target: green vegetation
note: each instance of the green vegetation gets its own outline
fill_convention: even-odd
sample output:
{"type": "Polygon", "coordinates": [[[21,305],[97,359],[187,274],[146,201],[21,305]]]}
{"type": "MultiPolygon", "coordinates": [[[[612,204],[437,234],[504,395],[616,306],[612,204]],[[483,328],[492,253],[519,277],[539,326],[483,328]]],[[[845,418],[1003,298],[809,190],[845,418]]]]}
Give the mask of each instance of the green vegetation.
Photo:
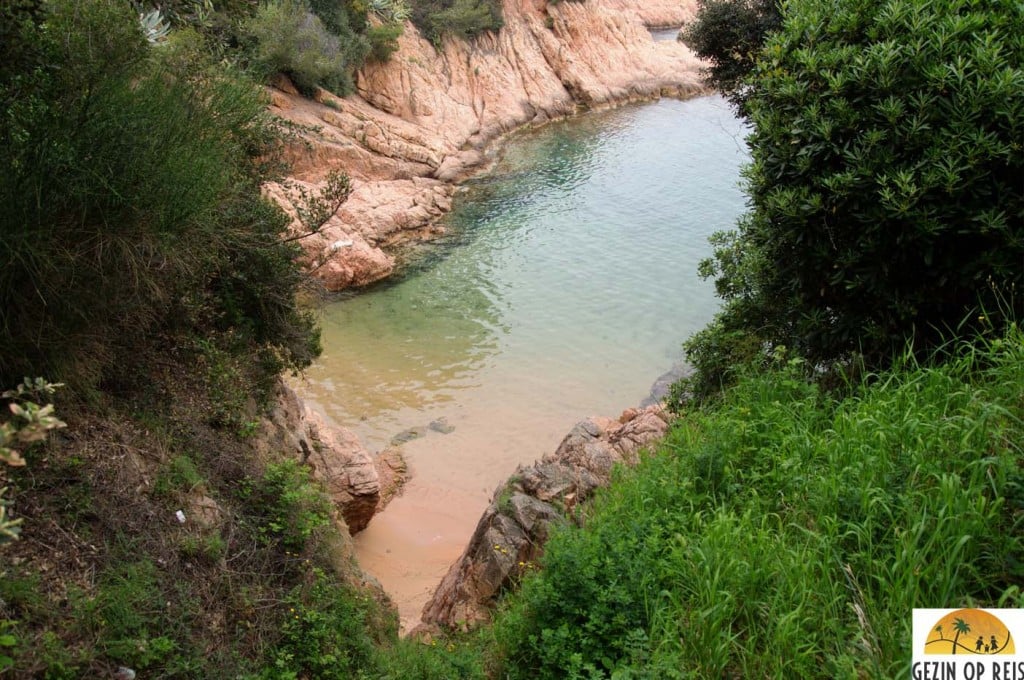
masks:
{"type": "MultiPolygon", "coordinates": [[[[716,236],[716,256],[702,267],[727,303],[722,313],[686,346],[698,372],[676,392],[677,418],[666,441],[581,511],[582,526],[561,528],[492,627],[470,637],[438,638],[426,645],[398,639],[395,612],[357,573],[344,527],[327,495],[285,443],[261,436],[279,373],[306,367],[320,350],[306,283],[284,213],[260,195],[260,183],[280,176],[281,126],[268,115],[259,79],[285,72],[303,90],[352,91],[352,73],[368,59],[387,60],[408,17],[437,45],[446,35],[468,38],[502,26],[498,0],[268,0],[167,0],[158,11],[119,0],[13,0],[0,5],[0,235],[0,386],[37,374],[67,383],[56,418],[47,380],[28,381],[1,396],[9,413],[0,425],[0,668],[15,677],[108,677],[121,664],[153,677],[433,679],[458,678],[892,677],[908,673],[909,611],[919,606],[1022,606],[1024,493],[1019,442],[1024,440],[1024,338],[1013,323],[1022,317],[1024,176],[1024,11],[1019,3],[954,0],[791,0],[777,19],[773,3],[708,0],[688,39],[713,62],[711,77],[750,118],[752,163],[747,173],[752,209],[735,233],[716,236]]],[[[318,197],[296,190],[300,222],[312,233],[348,197],[351,183],[338,172],[318,197]]]]}
{"type": "Polygon", "coordinates": [[[312,318],[295,304],[302,277],[294,262],[296,245],[281,241],[286,216],[259,195],[276,134],[261,91],[231,69],[211,62],[187,37],[154,49],[144,39],[137,16],[121,0],[51,1],[45,14],[22,14],[17,57],[22,69],[0,82],[0,98],[9,103],[0,134],[0,155],[9,171],[0,178],[0,199],[6,204],[0,222],[0,381],[11,385],[27,372],[58,377],[80,395],[98,388],[129,387],[158,347],[179,345],[196,336],[240,354],[257,353],[270,373],[306,366],[319,349],[312,318]]]}
{"type": "Polygon", "coordinates": [[[909,342],[921,357],[950,337],[969,336],[1024,317],[1024,301],[1018,289],[1024,284],[1024,200],[1022,140],[1024,133],[1024,13],[1019,3],[1001,2],[982,6],[959,0],[919,3],[912,0],[841,0],[835,3],[801,0],[786,5],[782,30],[770,37],[747,84],[752,162],[745,174],[752,207],[736,233],[719,238],[715,259],[704,266],[726,304],[714,325],[688,342],[688,354],[699,371],[696,392],[707,393],[727,381],[730,367],[784,345],[819,368],[864,361],[869,368],[883,366],[909,342]]]}
{"type": "Polygon", "coordinates": [[[411,20],[422,32],[429,39],[437,45],[445,35],[468,39],[485,32],[499,30],[503,24],[503,20],[500,0],[417,0],[411,10],[411,20]]]}
{"type": "Polygon", "coordinates": [[[340,3],[318,2],[317,9],[311,9],[305,0],[281,0],[261,5],[246,27],[256,42],[254,60],[267,74],[282,73],[288,75],[299,90],[307,95],[312,95],[318,86],[340,95],[349,94],[354,88],[351,75],[352,70],[362,64],[370,49],[368,40],[351,29],[348,18],[340,3]]]}
{"type": "Polygon", "coordinates": [[[920,368],[912,362],[829,396],[804,379],[798,360],[742,376],[717,405],[690,411],[674,425],[668,438],[634,470],[626,470],[588,509],[583,528],[564,528],[547,544],[539,573],[529,578],[500,619],[496,633],[506,655],[503,671],[510,678],[902,677],[909,674],[910,611],[915,607],[1020,606],[1024,564],[1024,477],[1019,466],[1024,410],[1019,394],[1024,374],[1024,336],[1017,331],[979,351],[969,346],[940,368],[920,368]]]}
{"type": "Polygon", "coordinates": [[[762,46],[768,34],[781,26],[780,3],[776,0],[698,0],[698,11],[696,17],[682,32],[680,39],[699,56],[710,63],[706,73],[706,82],[730,100],[742,114],[746,112],[745,103],[750,88],[744,81],[753,69],[762,46]]]}

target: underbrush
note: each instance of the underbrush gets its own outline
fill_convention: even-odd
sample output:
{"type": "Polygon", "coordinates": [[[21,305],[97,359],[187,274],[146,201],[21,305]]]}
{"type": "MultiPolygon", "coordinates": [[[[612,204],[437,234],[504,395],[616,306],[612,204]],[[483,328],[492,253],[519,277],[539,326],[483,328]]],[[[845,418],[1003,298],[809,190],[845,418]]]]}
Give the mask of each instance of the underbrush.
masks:
{"type": "Polygon", "coordinates": [[[584,527],[561,530],[547,545],[541,572],[528,580],[500,617],[495,633],[504,656],[504,678],[891,677],[909,674],[911,610],[915,607],[1021,606],[1024,554],[1019,528],[1024,511],[1024,480],[1020,460],[1024,343],[1017,332],[978,351],[969,349],[940,369],[903,366],[850,387],[845,398],[827,395],[803,379],[799,362],[771,371],[745,375],[720,404],[682,415],[658,450],[634,470],[624,471],[588,510],[584,527]]]}

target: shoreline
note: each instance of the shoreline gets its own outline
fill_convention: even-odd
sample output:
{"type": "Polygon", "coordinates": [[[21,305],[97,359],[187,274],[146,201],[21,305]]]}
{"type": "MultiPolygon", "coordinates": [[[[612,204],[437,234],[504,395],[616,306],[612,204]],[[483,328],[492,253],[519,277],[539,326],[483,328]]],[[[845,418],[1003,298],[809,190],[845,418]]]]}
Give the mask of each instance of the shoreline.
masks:
{"type": "MultiPolygon", "coordinates": [[[[504,0],[506,26],[497,34],[485,34],[468,43],[448,39],[438,48],[422,39],[409,23],[397,50],[388,63],[368,66],[358,74],[357,93],[341,99],[321,89],[314,100],[305,99],[282,77],[270,91],[273,114],[306,130],[285,154],[293,169],[289,183],[314,194],[330,171],[339,170],[351,176],[353,193],[317,235],[302,240],[310,261],[327,260],[316,272],[329,292],[358,288],[390,276],[397,265],[392,250],[409,242],[425,241],[441,233],[436,222],[451,209],[451,199],[464,181],[488,172],[509,134],[586,113],[665,98],[686,99],[710,93],[700,79],[701,62],[682,43],[655,40],[649,30],[663,22],[645,22],[639,0],[593,0],[585,4],[504,0]]],[[[280,185],[268,185],[267,194],[294,216],[288,189],[280,185]]],[[[663,17],[669,4],[676,8],[676,20],[688,15],[694,4],[686,0],[656,7],[663,17]]]]}
{"type": "MultiPolygon", "coordinates": [[[[512,101],[500,91],[481,96],[480,69],[473,61],[493,61],[491,53],[503,50],[520,57],[539,41],[537,8],[505,0],[508,29],[468,45],[449,41],[437,52],[414,33],[400,40],[401,48],[392,61],[359,76],[359,94],[341,99],[321,90],[314,101],[301,98],[284,80],[271,93],[275,114],[309,129],[300,148],[291,149],[296,168],[292,181],[314,192],[328,171],[341,169],[353,178],[354,194],[324,227],[322,238],[306,243],[311,258],[340,243],[322,273],[326,290],[358,295],[357,290],[395,275],[406,269],[398,251],[435,239],[446,232],[438,223],[452,208],[452,200],[468,180],[491,173],[513,135],[545,127],[548,123],[667,98],[685,100],[710,94],[697,75],[700,64],[685,47],[673,41],[656,41],[649,31],[661,27],[628,21],[627,14],[564,3],[553,6],[561,20],[579,30],[586,20],[601,21],[595,32],[625,48],[638,44],[646,56],[624,83],[600,77],[607,45],[578,45],[571,55],[565,44],[557,44],[557,54],[566,61],[561,70],[553,68],[550,45],[542,57],[549,68],[547,90],[534,88],[526,101],[512,101]],[[446,86],[424,96],[417,93],[416,78],[428,80],[448,70],[446,86]],[[589,81],[575,73],[581,56],[595,65],[589,81]],[[666,76],[651,76],[665,63],[682,67],[666,76]],[[443,124],[432,129],[422,123],[425,118],[443,124]],[[395,96],[395,82],[401,85],[402,97],[395,96]],[[442,125],[451,121],[454,132],[442,125]]],[[[512,69],[525,85],[541,78],[520,62],[512,69]]],[[[267,193],[291,210],[285,190],[273,187],[267,193]]],[[[442,573],[431,579],[427,600],[441,584],[442,573]]],[[[410,468],[410,482],[417,485],[419,476],[410,468]]],[[[403,622],[406,633],[419,622],[403,622]]],[[[386,560],[402,562],[402,556],[387,555],[386,560]]],[[[468,517],[469,534],[478,517],[468,517]]],[[[369,537],[364,533],[355,542],[365,544],[369,537]]],[[[304,399],[316,405],[299,384],[304,399]]],[[[503,74],[487,74],[499,82],[503,74]]],[[[333,423],[341,431],[346,423],[333,423]]]]}

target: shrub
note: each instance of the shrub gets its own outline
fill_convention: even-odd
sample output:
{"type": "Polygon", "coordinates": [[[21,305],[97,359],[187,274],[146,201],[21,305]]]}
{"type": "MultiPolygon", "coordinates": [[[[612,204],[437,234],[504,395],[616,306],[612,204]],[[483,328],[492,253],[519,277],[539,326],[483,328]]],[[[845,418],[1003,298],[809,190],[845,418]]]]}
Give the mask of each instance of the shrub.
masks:
{"type": "MultiPolygon", "coordinates": [[[[983,6],[954,0],[923,4],[907,0],[841,0],[826,6],[809,0],[788,3],[783,30],[770,38],[750,82],[751,162],[746,174],[752,209],[732,238],[723,238],[705,273],[716,276],[719,293],[727,302],[718,322],[736,341],[766,348],[784,344],[821,366],[862,355],[869,367],[883,365],[911,339],[921,356],[951,335],[1001,327],[1024,312],[1019,290],[1024,283],[1024,156],[1021,152],[1021,130],[1024,123],[1024,13],[1010,1],[983,6]]],[[[708,343],[726,338],[706,333],[690,343],[690,355],[716,352],[708,343]]]]}
{"type": "Polygon", "coordinates": [[[369,27],[366,36],[370,44],[369,60],[382,63],[388,61],[393,53],[398,49],[398,38],[402,35],[403,26],[399,24],[386,24],[379,26],[369,27]]]}
{"type": "Polygon", "coordinates": [[[360,596],[351,589],[336,582],[320,569],[313,569],[310,583],[298,586],[289,594],[284,604],[288,606],[288,612],[281,628],[281,638],[272,652],[270,663],[260,677],[265,680],[286,680],[302,677],[309,677],[323,680],[380,677],[370,671],[374,656],[374,645],[366,622],[373,604],[365,595],[360,596]]]}
{"type": "MultiPolygon", "coordinates": [[[[23,15],[18,23],[20,72],[0,72],[0,99],[9,102],[0,132],[0,157],[7,170],[0,177],[0,198],[5,206],[0,223],[0,380],[10,384],[29,372],[43,372],[67,383],[79,393],[105,383],[138,380],[138,367],[161,337],[202,335],[213,329],[232,329],[246,350],[265,351],[285,367],[306,366],[317,349],[313,320],[296,306],[295,293],[304,279],[293,261],[297,248],[280,240],[288,219],[259,194],[275,135],[262,91],[227,67],[212,64],[185,39],[150,48],[132,9],[120,0],[53,0],[43,12],[23,15]]],[[[8,44],[0,45],[0,63],[6,63],[8,44]]]]}
{"type": "Polygon", "coordinates": [[[501,5],[499,0],[423,0],[415,3],[412,10],[411,19],[427,38],[437,45],[444,35],[450,35],[464,39],[468,39],[487,31],[499,30],[503,24],[501,5]]]}
{"type": "Polygon", "coordinates": [[[330,524],[331,504],[327,496],[310,480],[308,470],[296,461],[288,460],[268,465],[262,479],[243,490],[249,505],[260,513],[258,532],[266,543],[278,542],[288,552],[299,552],[306,548],[307,541],[317,530],[330,524]]]}
{"type": "Polygon", "coordinates": [[[318,86],[340,95],[346,94],[354,88],[339,38],[327,30],[322,21],[303,0],[280,0],[262,5],[255,16],[247,25],[256,41],[255,60],[260,67],[269,73],[279,72],[288,75],[300,91],[307,95],[313,94],[318,86]]]}
{"type": "Polygon", "coordinates": [[[743,81],[753,69],[757,55],[769,32],[777,30],[781,23],[778,0],[698,0],[698,11],[694,19],[680,35],[680,40],[693,49],[696,54],[711,63],[706,72],[707,82],[728,97],[742,113],[748,90],[743,81]]]}

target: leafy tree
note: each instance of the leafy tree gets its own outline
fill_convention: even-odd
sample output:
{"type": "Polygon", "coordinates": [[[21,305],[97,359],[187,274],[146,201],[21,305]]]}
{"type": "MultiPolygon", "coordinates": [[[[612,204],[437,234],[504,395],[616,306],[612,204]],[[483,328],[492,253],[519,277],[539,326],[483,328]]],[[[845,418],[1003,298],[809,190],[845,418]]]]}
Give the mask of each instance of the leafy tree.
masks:
{"type": "Polygon", "coordinates": [[[770,31],[777,30],[782,23],[778,0],[698,0],[698,13],[679,38],[710,64],[706,72],[706,77],[709,84],[724,94],[741,112],[745,111],[745,102],[750,90],[743,80],[753,69],[757,55],[770,31]]]}
{"type": "Polygon", "coordinates": [[[328,11],[326,2],[317,3],[322,8],[319,13],[304,0],[278,0],[262,5],[253,18],[247,22],[246,29],[255,40],[255,63],[264,71],[271,74],[278,72],[287,74],[301,92],[309,96],[320,86],[339,95],[349,94],[354,88],[351,72],[362,64],[370,48],[366,38],[355,33],[349,25],[347,15],[338,3],[334,3],[332,11],[328,11]]]}
{"type": "Polygon", "coordinates": [[[689,354],[701,374],[694,384],[697,393],[709,391],[722,381],[735,361],[788,345],[819,367],[861,356],[870,367],[885,363],[911,339],[917,352],[926,354],[954,332],[971,333],[1000,328],[1024,313],[1024,152],[1024,5],[1006,0],[982,4],[959,0],[840,0],[826,5],[814,0],[795,0],[787,5],[783,29],[769,39],[750,82],[751,163],[745,173],[752,208],[735,233],[717,237],[715,258],[704,264],[703,274],[714,277],[725,306],[713,325],[687,342],[689,354]]]}

